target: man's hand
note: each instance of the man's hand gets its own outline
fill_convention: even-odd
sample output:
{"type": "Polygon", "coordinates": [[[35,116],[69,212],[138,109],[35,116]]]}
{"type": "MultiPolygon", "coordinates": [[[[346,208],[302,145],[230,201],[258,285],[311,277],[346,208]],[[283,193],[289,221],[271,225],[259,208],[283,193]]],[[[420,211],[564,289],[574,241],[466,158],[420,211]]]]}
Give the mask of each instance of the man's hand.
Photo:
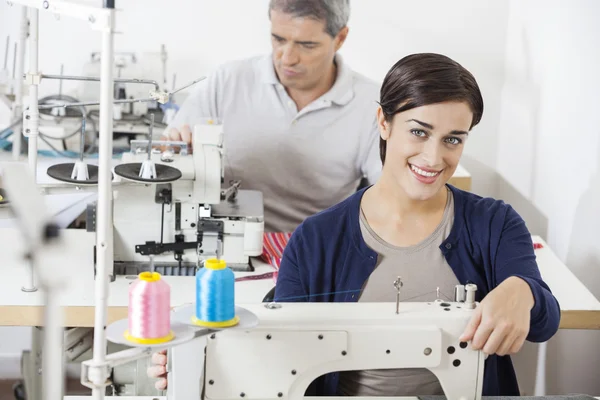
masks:
{"type": "Polygon", "coordinates": [[[167,386],[167,373],[166,368],[167,358],[167,354],[166,349],[162,351],[157,353],[152,354],[152,362],[153,366],[151,366],[147,369],[147,373],[148,377],[158,379],[154,386],[158,390],[166,390],[167,386]]]}
{"type": "Polygon", "coordinates": [[[529,332],[530,326],[530,312],[534,305],[534,297],[528,284],[519,277],[509,277],[487,295],[478,306],[472,318],[460,339],[464,342],[471,341],[471,347],[476,350],[482,350],[486,355],[496,354],[500,356],[517,353],[521,348],[529,332]]]}
{"type": "Polygon", "coordinates": [[[191,129],[189,125],[185,125],[179,130],[172,128],[168,130],[167,135],[163,134],[164,140],[175,141],[182,141],[188,144],[188,153],[192,153],[193,149],[192,148],[192,133],[191,129]]]}

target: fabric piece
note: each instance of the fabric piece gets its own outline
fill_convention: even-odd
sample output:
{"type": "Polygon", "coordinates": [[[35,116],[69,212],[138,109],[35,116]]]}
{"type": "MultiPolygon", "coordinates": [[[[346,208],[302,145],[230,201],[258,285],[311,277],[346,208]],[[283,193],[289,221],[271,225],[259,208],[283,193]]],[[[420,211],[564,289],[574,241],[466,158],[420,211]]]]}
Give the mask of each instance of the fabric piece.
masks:
{"type": "Polygon", "coordinates": [[[276,284],[278,271],[284,250],[291,236],[291,233],[275,232],[268,232],[264,234],[263,241],[263,247],[262,260],[276,268],[272,277],[276,284]]]}

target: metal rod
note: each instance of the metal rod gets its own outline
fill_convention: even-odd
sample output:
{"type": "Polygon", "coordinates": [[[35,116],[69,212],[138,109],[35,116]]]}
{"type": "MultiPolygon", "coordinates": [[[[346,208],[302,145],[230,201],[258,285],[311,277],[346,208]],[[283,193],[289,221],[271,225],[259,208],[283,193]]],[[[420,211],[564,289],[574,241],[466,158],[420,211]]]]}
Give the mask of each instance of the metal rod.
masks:
{"type": "Polygon", "coordinates": [[[18,45],[16,41],[14,45],[13,56],[12,75],[11,95],[12,94],[14,94],[15,88],[17,84],[16,80],[15,79],[16,69],[17,51],[17,47],[18,45]]]}
{"type": "Polygon", "coordinates": [[[177,93],[203,80],[207,78],[206,77],[202,77],[198,79],[197,79],[186,85],[180,88],[169,93],[169,95],[172,95],[177,93]]]}
{"type": "MultiPolygon", "coordinates": [[[[40,110],[43,109],[64,108],[71,107],[90,106],[95,105],[100,105],[100,102],[80,102],[76,103],[68,103],[39,105],[38,107],[40,110]]],[[[154,98],[144,98],[142,99],[113,99],[112,102],[114,104],[126,103],[147,102],[152,102],[157,100],[154,98]]]]}
{"type": "MultiPolygon", "coordinates": [[[[63,79],[59,80],[59,98],[62,98],[62,91],[63,79]]],[[[60,74],[63,75],[64,69],[64,64],[61,64],[60,74]]]]}
{"type": "MultiPolygon", "coordinates": [[[[25,63],[25,52],[28,30],[27,7],[23,6],[20,6],[20,29],[18,41],[18,54],[16,68],[16,77],[21,77],[23,74],[25,63]]],[[[22,117],[23,103],[23,85],[21,79],[15,81],[15,100],[12,109],[12,120],[21,119],[22,117]]],[[[19,160],[21,153],[22,129],[15,129],[13,134],[12,155],[15,161],[19,160]]]]}
{"type": "Polygon", "coordinates": [[[400,294],[403,284],[402,280],[400,276],[398,276],[396,280],[394,282],[394,286],[397,291],[396,298],[396,314],[399,314],[400,294]]]}
{"type": "Polygon", "coordinates": [[[85,113],[82,117],[81,137],[80,140],[80,161],[83,161],[84,157],[85,134],[86,128],[86,118],[85,113]]]}
{"type": "Polygon", "coordinates": [[[163,244],[164,234],[164,222],[165,204],[163,200],[162,204],[161,215],[161,227],[160,238],[161,238],[160,242],[161,246],[163,244]]]}
{"type": "MultiPolygon", "coordinates": [[[[110,20],[109,29],[102,31],[101,74],[100,101],[100,108],[98,184],[97,233],[97,268],[95,282],[95,315],[93,353],[93,363],[101,366],[106,360],[107,342],[105,328],[107,320],[109,285],[109,270],[112,274],[114,266],[113,259],[113,227],[111,173],[113,122],[112,110],[113,90],[114,27],[115,19],[114,1],[106,0],[105,8],[110,9],[110,20]]],[[[96,376],[93,383],[92,396],[95,400],[104,400],[106,380],[108,377],[102,376],[96,376]]]]}
{"type": "Polygon", "coordinates": [[[8,56],[10,40],[10,36],[7,36],[6,41],[5,53],[4,62],[4,70],[7,70],[8,62],[8,56]]]}
{"type": "Polygon", "coordinates": [[[154,113],[150,113],[150,121],[149,132],[148,136],[149,136],[148,142],[147,153],[147,160],[151,160],[152,145],[152,141],[153,129],[155,117],[154,113]]]}
{"type": "MultiPolygon", "coordinates": [[[[29,119],[28,128],[28,159],[34,182],[37,182],[37,163],[38,141],[39,116],[38,101],[38,86],[35,82],[30,85],[29,96],[29,110],[28,115],[29,119]]],[[[39,51],[39,10],[31,8],[29,47],[29,72],[33,77],[39,73],[38,59],[39,51]]]]}
{"type": "MultiPolygon", "coordinates": [[[[100,105],[100,102],[80,102],[76,103],[66,103],[58,104],[42,105],[38,105],[38,109],[50,109],[57,108],[76,107],[85,106],[100,105]]],[[[112,102],[114,104],[131,103],[144,102],[153,102],[158,100],[155,98],[142,98],[140,99],[113,99],[112,102]]],[[[207,78],[206,77],[202,77],[172,92],[169,92],[168,95],[170,96],[201,81],[207,78]]]]}
{"type": "Polygon", "coordinates": [[[44,352],[42,359],[42,380],[43,396],[44,400],[51,400],[62,399],[64,395],[63,384],[64,380],[63,369],[63,363],[57,364],[57,360],[63,360],[64,355],[63,352],[63,316],[61,307],[56,288],[46,287],[45,303],[44,352]]]}
{"type": "Polygon", "coordinates": [[[32,257],[26,264],[26,274],[28,279],[27,281],[27,285],[22,287],[21,290],[24,292],[33,292],[37,291],[37,289],[35,285],[33,267],[34,269],[33,263],[34,265],[33,254],[32,257]]]}
{"type": "Polygon", "coordinates": [[[163,43],[161,46],[161,58],[163,66],[163,84],[166,88],[167,82],[167,61],[168,57],[166,51],[166,47],[163,43]]]}
{"type": "MultiPolygon", "coordinates": [[[[40,78],[45,79],[71,80],[79,81],[92,81],[99,82],[101,78],[97,77],[78,76],[66,75],[62,75],[62,72],[61,75],[48,75],[42,74],[40,78]]],[[[159,84],[154,80],[150,80],[131,78],[113,78],[114,83],[126,83],[147,84],[155,86],[155,90],[159,90],[159,84]]]]}

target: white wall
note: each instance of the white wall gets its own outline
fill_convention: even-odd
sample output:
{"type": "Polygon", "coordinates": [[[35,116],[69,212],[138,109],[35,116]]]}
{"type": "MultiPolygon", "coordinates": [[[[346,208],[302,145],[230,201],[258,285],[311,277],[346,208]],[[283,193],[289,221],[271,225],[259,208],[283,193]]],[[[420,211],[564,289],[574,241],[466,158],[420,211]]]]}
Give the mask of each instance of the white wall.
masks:
{"type": "MultiPolygon", "coordinates": [[[[507,6],[504,2],[468,0],[457,0],[450,3],[438,0],[428,0],[416,2],[402,2],[395,0],[354,0],[350,24],[350,35],[341,52],[352,66],[361,73],[380,81],[391,66],[401,57],[413,52],[437,52],[444,53],[462,63],[477,76],[486,100],[486,119],[476,130],[466,151],[465,166],[482,170],[475,179],[474,188],[486,193],[493,193],[491,174],[496,161],[495,147],[499,117],[500,89],[502,85],[507,6]]],[[[267,14],[268,0],[200,0],[196,1],[174,0],[167,4],[159,0],[117,2],[117,7],[123,10],[117,17],[117,30],[122,33],[115,38],[116,51],[158,52],[162,43],[166,45],[168,53],[167,75],[169,84],[173,73],[177,73],[177,86],[190,81],[208,72],[224,61],[246,57],[270,50],[270,27],[267,14]]],[[[54,15],[44,12],[40,16],[40,70],[48,74],[58,74],[63,63],[65,74],[81,74],[83,65],[89,61],[91,52],[100,51],[99,33],[90,30],[86,22],[65,18],[57,19],[54,15]]],[[[0,58],[4,53],[4,41],[7,34],[11,35],[11,43],[16,39],[18,19],[17,7],[9,7],[5,1],[0,3],[0,58]]],[[[40,96],[57,93],[58,81],[45,81],[40,88],[40,96]]],[[[67,95],[76,88],[76,82],[64,82],[63,89],[67,95]]],[[[0,111],[0,127],[3,115],[0,111]]]]}
{"type": "MultiPolygon", "coordinates": [[[[600,248],[597,241],[597,228],[600,223],[600,76],[600,24],[600,2],[594,0],[548,1],[533,1],[511,0],[510,4],[506,48],[506,78],[502,93],[500,131],[498,142],[497,170],[501,176],[498,183],[498,195],[512,202],[525,218],[530,228],[541,233],[558,256],[596,296],[600,298],[600,248]]],[[[592,331],[562,331],[548,343],[546,380],[548,393],[600,393],[598,374],[600,367],[600,333],[592,331]]],[[[523,366],[530,364],[525,355],[534,354],[532,345],[519,359],[523,366]]],[[[526,368],[522,368],[522,375],[532,375],[526,368]]]]}
{"type": "MultiPolygon", "coordinates": [[[[348,40],[341,52],[357,71],[380,81],[391,65],[404,55],[414,52],[441,52],[454,58],[474,73],[483,91],[486,108],[483,121],[471,136],[463,161],[473,175],[473,190],[483,195],[497,195],[513,203],[526,219],[532,231],[546,237],[559,255],[600,298],[598,272],[600,256],[593,242],[591,215],[599,222],[600,186],[598,128],[599,103],[594,91],[600,87],[595,71],[600,70],[598,55],[599,28],[592,24],[592,18],[600,14],[597,1],[534,1],[426,0],[415,2],[391,0],[354,0],[348,40]],[[559,183],[558,191],[554,192],[554,183],[559,183]],[[567,75],[571,69],[576,71],[574,76],[567,75]]],[[[149,0],[142,2],[129,0],[119,4],[117,51],[157,52],[164,43],[169,54],[168,79],[176,71],[178,85],[204,74],[222,62],[270,51],[269,27],[266,11],[268,0],[170,1],[149,0]]],[[[600,362],[586,346],[599,346],[598,335],[590,332],[561,332],[549,345],[548,387],[550,393],[586,392],[598,394],[600,389],[591,379],[600,362]],[[556,366],[566,364],[570,370],[558,375],[556,366]],[[577,346],[567,347],[568,341],[577,346]]],[[[79,74],[90,53],[99,49],[99,33],[89,31],[86,23],[40,13],[41,70],[46,73],[58,73],[62,63],[67,74],[79,74]]],[[[26,331],[14,328],[0,328],[0,355],[15,354],[27,346],[26,331]]],[[[4,2],[0,2],[0,45],[4,46],[5,34],[16,35],[17,13],[4,2]]],[[[531,394],[533,381],[526,356],[536,348],[530,345],[517,361],[522,385],[531,394]]],[[[42,95],[56,92],[57,82],[45,82],[41,89],[42,95]]],[[[74,85],[64,84],[65,91],[74,89],[74,85]]]]}

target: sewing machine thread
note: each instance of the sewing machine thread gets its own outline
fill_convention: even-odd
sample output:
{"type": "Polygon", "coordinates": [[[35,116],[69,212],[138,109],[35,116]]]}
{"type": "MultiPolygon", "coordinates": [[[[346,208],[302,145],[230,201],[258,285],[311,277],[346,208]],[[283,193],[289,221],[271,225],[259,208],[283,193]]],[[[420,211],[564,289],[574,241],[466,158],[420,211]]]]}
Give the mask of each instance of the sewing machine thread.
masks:
{"type": "Polygon", "coordinates": [[[139,275],[137,280],[130,285],[129,292],[128,323],[128,329],[125,333],[126,339],[134,343],[141,344],[157,344],[167,342],[173,339],[174,335],[170,328],[170,287],[165,281],[161,279],[161,275],[156,272],[144,272],[139,275]]]}
{"type": "Polygon", "coordinates": [[[204,268],[199,269],[196,275],[196,314],[193,318],[193,323],[201,326],[213,328],[223,328],[236,325],[239,321],[239,317],[235,315],[235,297],[234,293],[235,277],[233,272],[226,264],[224,260],[209,259],[204,262],[204,268]]]}

